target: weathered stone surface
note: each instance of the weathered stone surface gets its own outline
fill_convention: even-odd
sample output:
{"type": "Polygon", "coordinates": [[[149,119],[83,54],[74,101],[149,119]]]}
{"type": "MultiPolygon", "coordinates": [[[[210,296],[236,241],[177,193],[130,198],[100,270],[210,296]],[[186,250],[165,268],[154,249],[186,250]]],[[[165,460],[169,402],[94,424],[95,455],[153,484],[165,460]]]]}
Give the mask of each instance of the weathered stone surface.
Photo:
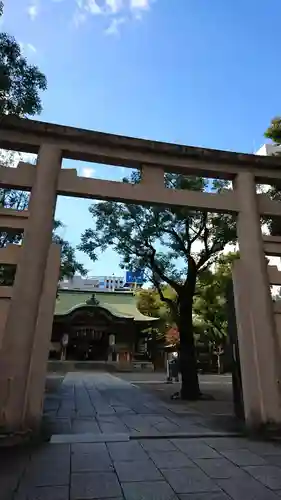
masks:
{"type": "Polygon", "coordinates": [[[70,472],[70,460],[68,464],[64,461],[57,460],[53,462],[51,461],[47,461],[44,463],[40,462],[31,464],[23,480],[24,483],[32,486],[65,486],[69,484],[70,472]]]}
{"type": "Polygon", "coordinates": [[[121,488],[117,478],[115,474],[110,472],[104,473],[85,473],[73,474],[71,478],[70,500],[87,500],[109,498],[113,498],[122,496],[121,488]]]}
{"type": "Polygon", "coordinates": [[[109,472],[114,470],[110,457],[105,444],[103,443],[95,443],[85,446],[73,445],[73,452],[71,460],[71,468],[72,472],[80,472],[93,471],[98,472],[107,471],[109,472]]]}
{"type": "Polygon", "coordinates": [[[154,481],[152,482],[143,482],[137,483],[133,482],[123,483],[122,487],[124,494],[125,500],[176,500],[177,498],[174,492],[170,486],[164,481],[154,481]]]}
{"type": "Polygon", "coordinates": [[[150,454],[150,452],[155,452],[159,451],[160,452],[177,451],[177,449],[173,443],[170,440],[166,439],[148,439],[144,440],[140,440],[140,443],[143,448],[150,454]]]}
{"type": "Polygon", "coordinates": [[[221,491],[215,491],[217,492],[201,493],[195,493],[189,494],[179,495],[179,499],[182,500],[230,500],[230,497],[223,492],[221,491]]]}
{"type": "Polygon", "coordinates": [[[215,491],[219,489],[215,482],[213,481],[203,472],[199,469],[190,467],[183,469],[172,469],[162,470],[162,473],[176,493],[189,493],[206,492],[210,492],[215,491]]]}
{"type": "Polygon", "coordinates": [[[273,455],[281,457],[281,445],[276,443],[255,441],[248,441],[246,446],[249,450],[258,455],[264,456],[265,460],[268,456],[273,456],[273,455]]]}
{"type": "Polygon", "coordinates": [[[135,460],[133,461],[144,460],[150,459],[144,450],[137,441],[130,441],[126,443],[108,443],[107,445],[109,452],[111,456],[114,461],[128,461],[135,460]]]}
{"type": "Polygon", "coordinates": [[[245,438],[241,438],[221,437],[211,437],[207,438],[204,438],[203,442],[204,442],[209,446],[214,449],[218,451],[230,450],[243,449],[247,449],[249,441],[245,438]]]}
{"type": "Polygon", "coordinates": [[[261,457],[253,453],[246,449],[245,450],[241,449],[239,450],[234,450],[222,451],[221,453],[228,459],[239,466],[261,465],[265,465],[266,464],[265,460],[261,457]]]}
{"type": "Polygon", "coordinates": [[[194,439],[171,439],[172,443],[180,450],[185,453],[188,457],[193,458],[220,458],[220,454],[203,442],[199,442],[194,439]]]}
{"type": "Polygon", "coordinates": [[[238,478],[246,474],[245,472],[231,462],[223,458],[213,459],[196,459],[195,462],[208,476],[215,479],[219,479],[236,477],[238,478]]]}
{"type": "Polygon", "coordinates": [[[195,465],[185,454],[180,451],[172,451],[170,452],[150,452],[150,456],[156,466],[160,469],[175,469],[185,467],[195,467],[195,465]]]}
{"type": "Polygon", "coordinates": [[[163,478],[159,470],[155,467],[154,463],[150,460],[143,461],[136,461],[132,462],[118,461],[114,463],[115,468],[120,481],[120,482],[147,481],[158,481],[163,479],[163,478]]]}
{"type": "Polygon", "coordinates": [[[72,422],[71,429],[72,433],[95,433],[100,434],[100,429],[98,424],[92,419],[73,419],[72,422]]]}
{"type": "Polygon", "coordinates": [[[14,500],[69,500],[69,486],[51,486],[49,487],[40,487],[29,489],[25,491],[21,491],[15,495],[14,500]]]}
{"type": "Polygon", "coordinates": [[[259,482],[249,476],[248,478],[242,479],[237,480],[237,478],[219,480],[218,483],[223,490],[234,500],[277,500],[278,496],[263,485],[259,482]]]}
{"type": "Polygon", "coordinates": [[[266,465],[264,466],[252,466],[246,467],[243,469],[249,473],[249,474],[269,488],[273,490],[281,490],[281,470],[279,467],[272,465],[266,465]]]}

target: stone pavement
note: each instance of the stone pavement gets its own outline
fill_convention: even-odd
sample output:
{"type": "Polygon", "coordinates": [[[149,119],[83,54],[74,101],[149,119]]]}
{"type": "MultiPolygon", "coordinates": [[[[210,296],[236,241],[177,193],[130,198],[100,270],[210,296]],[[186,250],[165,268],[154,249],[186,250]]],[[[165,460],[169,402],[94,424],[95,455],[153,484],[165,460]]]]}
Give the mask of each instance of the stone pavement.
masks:
{"type": "Polygon", "coordinates": [[[96,373],[71,373],[67,374],[57,392],[48,394],[45,401],[44,414],[45,427],[50,434],[78,434],[82,433],[107,434],[121,433],[126,434],[159,435],[163,433],[173,434],[178,433],[205,433],[210,431],[200,413],[188,409],[186,404],[168,402],[162,401],[154,395],[146,392],[126,381],[106,373],[94,372],[96,373]]]}
{"type": "Polygon", "coordinates": [[[274,443],[254,441],[239,437],[211,437],[212,431],[197,422],[196,414],[184,412],[184,405],[177,407],[178,414],[166,405],[132,385],[108,374],[69,374],[60,389],[61,400],[47,396],[46,409],[55,426],[56,420],[65,419],[69,425],[60,427],[65,432],[60,434],[57,429],[50,442],[34,449],[0,450],[0,500],[122,500],[272,500],[281,498],[281,447],[274,443]],[[187,437],[201,434],[202,437],[187,437]]]}

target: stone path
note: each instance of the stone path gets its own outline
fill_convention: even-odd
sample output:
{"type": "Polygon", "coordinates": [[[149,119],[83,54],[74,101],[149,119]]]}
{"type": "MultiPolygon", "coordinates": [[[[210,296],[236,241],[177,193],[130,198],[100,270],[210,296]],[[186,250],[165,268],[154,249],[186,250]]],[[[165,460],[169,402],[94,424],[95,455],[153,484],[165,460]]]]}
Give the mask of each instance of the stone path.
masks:
{"type": "Polygon", "coordinates": [[[196,414],[185,413],[183,405],[175,412],[166,405],[124,381],[106,374],[83,375],[69,374],[61,388],[62,401],[48,397],[46,406],[55,425],[56,418],[69,420],[68,433],[54,435],[52,442],[31,450],[0,450],[0,500],[122,500],[277,500],[281,498],[281,447],[273,443],[253,441],[235,437],[207,437],[208,430],[197,424],[196,414]],[[178,437],[179,430],[203,431],[203,437],[198,438],[178,437]],[[166,439],[167,428],[172,437],[166,439]],[[51,400],[53,405],[58,404],[50,410],[51,400]],[[55,444],[56,438],[62,444],[55,444]]]}
{"type": "Polygon", "coordinates": [[[106,373],[85,374],[77,373],[69,373],[65,378],[57,393],[48,395],[45,402],[45,423],[50,434],[78,434],[82,433],[107,434],[119,433],[133,435],[137,434],[152,435],[183,433],[206,433],[210,431],[200,413],[193,410],[188,410],[186,405],[167,403],[159,400],[155,395],[147,393],[126,381],[106,373]]]}

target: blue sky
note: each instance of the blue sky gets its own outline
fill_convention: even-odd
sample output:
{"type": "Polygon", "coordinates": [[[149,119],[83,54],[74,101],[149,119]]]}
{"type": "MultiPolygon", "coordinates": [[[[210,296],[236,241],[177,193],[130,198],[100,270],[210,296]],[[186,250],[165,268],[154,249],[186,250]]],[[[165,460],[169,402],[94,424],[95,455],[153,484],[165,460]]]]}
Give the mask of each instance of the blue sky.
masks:
{"type": "MultiPolygon", "coordinates": [[[[40,117],[42,120],[119,134],[236,151],[253,152],[264,142],[263,133],[273,116],[281,114],[279,91],[281,86],[280,41],[281,1],[275,0],[174,0],[6,0],[2,29],[14,35],[21,44],[30,62],[36,63],[48,78],[48,90],[42,96],[44,110],[40,117]]],[[[87,210],[88,200],[59,199],[56,214],[66,225],[64,235],[74,244],[78,244],[80,235],[92,222],[87,210]]],[[[92,274],[118,273],[118,257],[109,252],[93,265],[83,254],[79,255],[92,274]]],[[[80,174],[116,180],[123,176],[122,169],[96,165],[78,164],[80,174]]]]}

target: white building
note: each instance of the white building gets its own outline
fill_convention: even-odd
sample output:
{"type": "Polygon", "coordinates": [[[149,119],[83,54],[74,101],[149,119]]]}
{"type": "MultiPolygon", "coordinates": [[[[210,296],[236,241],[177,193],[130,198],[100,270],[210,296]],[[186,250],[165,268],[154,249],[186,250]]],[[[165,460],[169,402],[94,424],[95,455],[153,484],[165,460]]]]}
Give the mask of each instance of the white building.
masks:
{"type": "Polygon", "coordinates": [[[279,153],[280,155],[281,151],[281,145],[268,144],[264,144],[264,145],[260,147],[258,151],[255,153],[256,155],[265,156],[269,156],[274,155],[279,153]]]}
{"type": "Polygon", "coordinates": [[[114,275],[110,276],[93,276],[84,278],[80,276],[76,275],[71,279],[64,279],[60,284],[60,288],[64,289],[83,290],[98,290],[113,291],[117,289],[123,288],[125,284],[125,277],[118,277],[114,275]]]}

